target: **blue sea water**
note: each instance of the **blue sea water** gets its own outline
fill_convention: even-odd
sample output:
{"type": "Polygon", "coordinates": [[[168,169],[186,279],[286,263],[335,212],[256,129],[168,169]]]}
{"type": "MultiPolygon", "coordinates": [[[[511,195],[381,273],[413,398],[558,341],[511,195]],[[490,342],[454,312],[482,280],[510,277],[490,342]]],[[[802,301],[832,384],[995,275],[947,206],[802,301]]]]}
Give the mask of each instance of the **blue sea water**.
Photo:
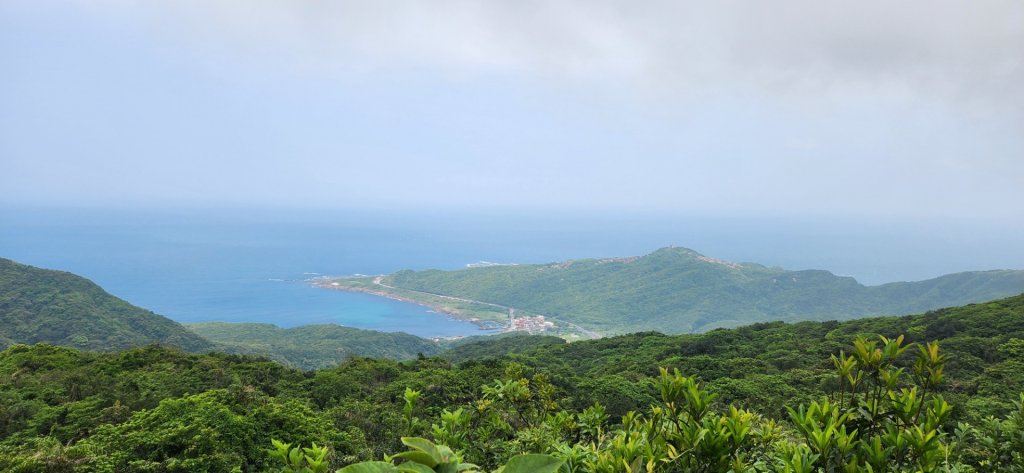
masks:
{"type": "Polygon", "coordinates": [[[750,261],[793,269],[823,268],[870,284],[927,278],[957,271],[1024,267],[1024,248],[1019,227],[979,228],[978,223],[957,226],[942,222],[894,224],[890,222],[848,222],[643,215],[448,214],[444,213],[329,211],[298,212],[237,210],[201,211],[119,211],[0,208],[0,256],[36,266],[69,271],[90,278],[118,297],[181,322],[218,321],[272,323],[282,327],[326,323],[386,331],[402,331],[425,337],[480,334],[475,325],[447,318],[420,306],[367,295],[311,287],[304,280],[323,275],[380,274],[405,269],[456,269],[475,261],[534,263],[589,257],[640,255],[668,245],[687,246],[710,256],[736,261],[750,261]]]}

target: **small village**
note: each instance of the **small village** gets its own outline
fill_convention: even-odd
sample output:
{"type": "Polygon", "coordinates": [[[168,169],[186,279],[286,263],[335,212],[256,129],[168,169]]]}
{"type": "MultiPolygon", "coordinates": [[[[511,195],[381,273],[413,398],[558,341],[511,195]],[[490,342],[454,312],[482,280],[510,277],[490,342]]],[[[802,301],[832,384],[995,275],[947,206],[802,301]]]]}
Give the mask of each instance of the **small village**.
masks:
{"type": "Polygon", "coordinates": [[[525,331],[531,333],[536,333],[545,331],[554,328],[555,324],[545,320],[545,316],[541,315],[535,316],[515,316],[514,311],[510,311],[510,318],[509,325],[506,331],[525,331]]]}

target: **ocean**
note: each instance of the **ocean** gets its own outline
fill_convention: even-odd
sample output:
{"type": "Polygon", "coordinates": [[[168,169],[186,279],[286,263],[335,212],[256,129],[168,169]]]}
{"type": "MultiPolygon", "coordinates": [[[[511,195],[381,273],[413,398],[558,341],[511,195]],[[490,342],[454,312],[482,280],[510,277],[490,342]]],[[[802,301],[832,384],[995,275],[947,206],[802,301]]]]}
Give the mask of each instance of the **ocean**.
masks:
{"type": "Polygon", "coordinates": [[[589,257],[640,255],[668,245],[684,246],[717,258],[798,269],[826,269],[870,284],[928,278],[957,271],[1024,267],[1024,248],[1019,228],[979,228],[977,223],[957,226],[942,222],[841,222],[814,220],[643,215],[574,215],[419,212],[212,210],[92,210],[4,208],[0,210],[0,256],[40,267],[70,271],[95,281],[109,292],[132,303],[181,322],[221,321],[270,323],[283,327],[328,323],[384,331],[401,331],[424,337],[483,334],[472,324],[451,319],[421,306],[367,295],[314,288],[304,281],[323,275],[382,274],[404,269],[457,269],[476,261],[539,263],[589,257]]]}

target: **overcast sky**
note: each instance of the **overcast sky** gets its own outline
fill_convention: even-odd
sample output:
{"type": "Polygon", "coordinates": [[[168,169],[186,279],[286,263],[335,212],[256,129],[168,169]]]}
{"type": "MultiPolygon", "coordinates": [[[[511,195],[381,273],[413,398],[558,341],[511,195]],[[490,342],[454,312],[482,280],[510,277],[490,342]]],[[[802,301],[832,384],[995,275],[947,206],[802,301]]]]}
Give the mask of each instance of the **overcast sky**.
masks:
{"type": "Polygon", "coordinates": [[[0,0],[0,204],[175,206],[224,205],[410,208],[428,206],[486,209],[647,210],[717,214],[1024,219],[1024,1],[644,1],[262,1],[256,0],[84,1],[0,0]]]}

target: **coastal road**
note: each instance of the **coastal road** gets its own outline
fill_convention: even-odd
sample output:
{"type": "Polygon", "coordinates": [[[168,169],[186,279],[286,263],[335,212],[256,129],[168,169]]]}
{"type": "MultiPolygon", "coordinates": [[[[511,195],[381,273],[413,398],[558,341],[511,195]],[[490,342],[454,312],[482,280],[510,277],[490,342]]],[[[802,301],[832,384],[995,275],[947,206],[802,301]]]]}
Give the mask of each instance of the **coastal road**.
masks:
{"type": "MultiPolygon", "coordinates": [[[[515,309],[511,307],[493,303],[462,298],[441,294],[391,286],[383,283],[383,276],[378,276],[373,279],[373,283],[384,288],[395,290],[400,290],[432,296],[460,302],[477,304],[500,309],[507,311],[511,317],[514,313],[515,309]]],[[[593,339],[602,338],[601,334],[584,328],[576,324],[546,316],[544,318],[558,324],[568,326],[588,338],[593,339]]]]}

